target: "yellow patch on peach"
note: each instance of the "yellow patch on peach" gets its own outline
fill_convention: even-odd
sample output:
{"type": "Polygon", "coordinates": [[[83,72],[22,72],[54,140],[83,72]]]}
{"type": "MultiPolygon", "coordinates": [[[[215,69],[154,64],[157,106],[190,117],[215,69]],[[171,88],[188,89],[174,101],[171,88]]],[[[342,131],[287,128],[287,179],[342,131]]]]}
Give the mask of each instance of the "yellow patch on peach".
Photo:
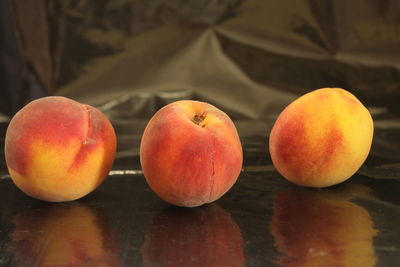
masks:
{"type": "Polygon", "coordinates": [[[373,122],[369,111],[350,93],[340,88],[324,88],[309,93],[292,102],[279,116],[271,132],[269,142],[271,158],[275,167],[286,179],[299,185],[315,187],[325,187],[339,183],[351,177],[360,167],[368,155],[371,146],[373,134],[373,122]]]}
{"type": "Polygon", "coordinates": [[[94,190],[102,183],[103,179],[108,173],[109,167],[101,169],[97,167],[107,160],[104,157],[104,148],[99,146],[85,159],[83,168],[79,166],[72,167],[80,146],[78,142],[69,146],[70,149],[56,148],[42,142],[38,142],[31,145],[31,150],[34,156],[31,163],[26,170],[26,175],[22,176],[17,172],[10,168],[10,173],[16,185],[23,191],[29,195],[37,199],[46,200],[50,199],[54,202],[66,201],[76,199],[94,190]],[[35,177],[41,177],[37,180],[35,177]]]}
{"type": "Polygon", "coordinates": [[[8,170],[15,184],[27,194],[38,199],[56,202],[73,200],[81,197],[89,193],[102,183],[112,166],[116,149],[116,138],[114,130],[110,122],[99,110],[63,97],[47,97],[33,101],[23,108],[13,117],[7,130],[5,145],[5,153],[8,170]]]}

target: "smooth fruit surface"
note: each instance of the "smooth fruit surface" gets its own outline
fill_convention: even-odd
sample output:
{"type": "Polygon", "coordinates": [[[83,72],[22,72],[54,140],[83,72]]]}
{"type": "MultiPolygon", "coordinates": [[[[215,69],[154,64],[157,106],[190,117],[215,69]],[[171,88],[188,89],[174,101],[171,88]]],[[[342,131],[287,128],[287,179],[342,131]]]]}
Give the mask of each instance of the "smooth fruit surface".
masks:
{"type": "Polygon", "coordinates": [[[35,198],[47,201],[57,202],[77,199],[91,192],[103,182],[112,166],[114,160],[116,148],[116,138],[114,130],[110,122],[102,112],[90,106],[81,104],[65,97],[46,97],[31,102],[19,111],[12,119],[8,127],[5,140],[5,156],[8,169],[14,183],[25,193],[35,198]]]}
{"type": "Polygon", "coordinates": [[[160,198],[174,205],[192,207],[215,201],[228,191],[236,181],[241,170],[242,164],[242,150],[240,140],[233,122],[224,112],[209,104],[203,102],[183,100],[169,104],[158,111],[150,120],[143,134],[140,149],[140,158],[144,175],[150,187],[160,198]]]}
{"type": "Polygon", "coordinates": [[[269,144],[271,159],[278,172],[288,180],[298,185],[314,187],[327,187],[341,182],[349,178],[359,169],[366,159],[370,151],[373,135],[373,121],[369,112],[357,98],[346,90],[338,88],[325,88],[313,91],[300,97],[285,108],[276,121],[270,134],[269,144]]]}

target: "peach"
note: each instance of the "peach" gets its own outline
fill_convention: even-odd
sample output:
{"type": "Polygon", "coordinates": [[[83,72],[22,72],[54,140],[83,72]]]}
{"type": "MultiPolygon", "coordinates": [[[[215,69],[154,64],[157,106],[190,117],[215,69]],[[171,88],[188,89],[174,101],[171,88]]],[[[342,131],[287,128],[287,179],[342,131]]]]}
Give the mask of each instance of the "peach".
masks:
{"type": "Polygon", "coordinates": [[[54,96],[43,98],[30,102],[13,117],[8,127],[5,140],[5,156],[8,169],[12,179],[17,186],[28,195],[41,200],[55,202],[74,200],[84,196],[98,187],[107,176],[112,166],[116,149],[116,138],[114,130],[110,122],[102,112],[93,107],[81,104],[70,99],[54,96]]]}
{"type": "Polygon", "coordinates": [[[113,266],[118,266],[122,263],[119,257],[119,246],[116,239],[107,223],[106,217],[100,214],[93,209],[78,202],[69,202],[67,203],[51,204],[41,208],[31,209],[22,212],[14,216],[12,220],[15,226],[8,249],[15,254],[17,262],[20,266],[113,266]]]}
{"type": "Polygon", "coordinates": [[[229,213],[214,204],[191,209],[181,208],[171,206],[154,218],[146,233],[144,243],[141,250],[144,266],[189,266],[194,267],[199,266],[214,266],[225,267],[245,266],[245,259],[243,245],[243,241],[240,229],[234,221],[229,213]]]}
{"type": "Polygon", "coordinates": [[[295,188],[279,192],[274,198],[274,212],[270,227],[271,233],[275,240],[275,245],[281,254],[275,261],[278,266],[294,267],[332,266],[366,267],[375,265],[378,260],[374,250],[373,239],[377,233],[370,215],[364,208],[350,201],[356,197],[368,197],[371,190],[363,185],[348,185],[344,187],[315,190],[303,188],[295,188]]]}
{"type": "Polygon", "coordinates": [[[240,140],[234,124],[226,114],[212,105],[202,102],[186,100],[174,102],[160,109],[151,119],[146,127],[142,137],[140,148],[140,158],[144,175],[151,189],[161,198],[167,202],[179,206],[193,207],[212,202],[218,199],[228,191],[236,181],[241,170],[242,164],[242,150],[240,140]]]}
{"type": "Polygon", "coordinates": [[[344,89],[336,88],[326,88],[313,91],[298,98],[283,110],[276,121],[270,134],[269,143],[270,154],[273,164],[280,174],[288,180],[301,186],[318,187],[325,187],[337,184],[349,178],[359,169],[366,159],[369,153],[373,136],[373,121],[369,112],[356,97],[344,89]]]}

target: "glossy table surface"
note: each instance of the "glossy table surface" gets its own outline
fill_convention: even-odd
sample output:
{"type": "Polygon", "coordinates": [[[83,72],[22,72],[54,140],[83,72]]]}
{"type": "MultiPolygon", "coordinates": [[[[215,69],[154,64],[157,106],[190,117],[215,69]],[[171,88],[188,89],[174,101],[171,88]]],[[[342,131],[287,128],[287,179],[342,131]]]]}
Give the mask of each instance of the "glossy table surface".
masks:
{"type": "MultiPolygon", "coordinates": [[[[118,151],[115,163],[108,179],[95,191],[82,199],[73,202],[53,204],[36,200],[24,195],[9,178],[2,151],[0,162],[0,266],[332,266],[400,266],[400,120],[384,112],[374,113],[375,131],[373,147],[366,162],[356,175],[342,184],[324,189],[309,189],[296,186],[286,181],[275,171],[268,153],[268,134],[274,121],[235,120],[241,138],[244,152],[244,165],[238,181],[230,191],[215,203],[192,209],[174,207],[160,200],[148,187],[140,169],[138,149],[141,135],[147,120],[113,120],[118,138],[118,151]]],[[[0,138],[3,146],[7,123],[1,123],[0,138]]]]}

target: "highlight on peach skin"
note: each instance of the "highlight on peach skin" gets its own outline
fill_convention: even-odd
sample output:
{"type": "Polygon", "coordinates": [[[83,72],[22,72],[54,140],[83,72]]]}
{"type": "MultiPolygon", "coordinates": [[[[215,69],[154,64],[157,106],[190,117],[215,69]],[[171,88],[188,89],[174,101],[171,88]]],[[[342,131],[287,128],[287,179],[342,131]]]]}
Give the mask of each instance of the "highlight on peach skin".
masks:
{"type": "Polygon", "coordinates": [[[19,266],[121,266],[121,261],[119,258],[119,245],[111,229],[107,224],[107,218],[95,210],[78,202],[69,202],[67,203],[50,204],[44,207],[31,209],[21,212],[13,217],[14,228],[13,232],[10,236],[11,240],[8,250],[15,254],[15,258],[19,266]]]}
{"type": "Polygon", "coordinates": [[[269,146],[272,162],[279,173],[288,180],[299,185],[313,187],[326,187],[340,183],[351,177],[362,165],[368,156],[371,146],[373,135],[373,121],[369,112],[357,98],[346,90],[338,88],[324,88],[313,91],[298,98],[283,110],[273,126],[269,139],[269,146]]]}
{"type": "Polygon", "coordinates": [[[116,137],[113,127],[105,115],[100,111],[88,105],[84,105],[64,97],[53,96],[41,98],[31,102],[14,115],[8,127],[5,140],[5,156],[8,169],[12,179],[17,186],[29,196],[46,201],[57,202],[74,200],[83,197],[98,187],[107,176],[114,160],[116,148],[116,137]]]}
{"type": "Polygon", "coordinates": [[[243,244],[243,240],[239,226],[235,222],[229,213],[213,203],[213,204],[191,209],[170,206],[155,217],[146,232],[144,244],[141,249],[141,253],[143,260],[143,265],[148,267],[155,266],[171,266],[171,267],[180,266],[203,267],[203,266],[234,267],[245,266],[245,258],[243,244]]]}
{"type": "Polygon", "coordinates": [[[183,100],[169,104],[158,111],[150,120],[143,134],[140,147],[140,158],[144,175],[151,189],[162,199],[172,204],[179,206],[193,207],[212,202],[218,199],[228,191],[236,181],[241,170],[242,164],[242,149],[239,137],[233,122],[224,112],[209,104],[197,101],[183,100]]]}

